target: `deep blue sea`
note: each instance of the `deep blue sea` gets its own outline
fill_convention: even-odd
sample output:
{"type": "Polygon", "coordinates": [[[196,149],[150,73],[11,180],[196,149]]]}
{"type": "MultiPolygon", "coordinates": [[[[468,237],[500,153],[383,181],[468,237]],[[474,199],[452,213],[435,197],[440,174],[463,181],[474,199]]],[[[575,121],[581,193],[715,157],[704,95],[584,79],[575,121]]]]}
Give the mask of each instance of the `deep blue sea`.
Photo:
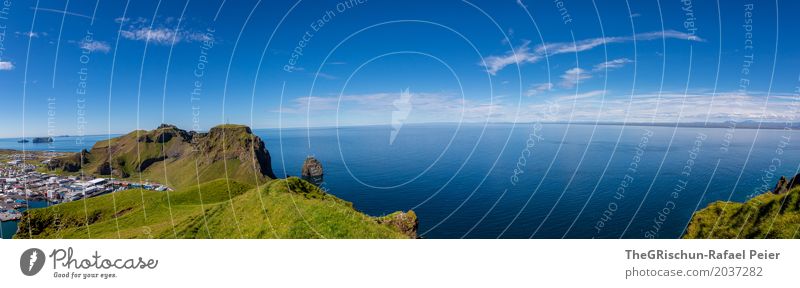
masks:
{"type": "MultiPolygon", "coordinates": [[[[354,203],[355,208],[371,215],[383,215],[399,210],[414,209],[420,220],[419,234],[426,238],[675,238],[682,234],[693,212],[713,201],[722,200],[743,201],[759,192],[763,177],[771,189],[781,175],[797,174],[800,157],[797,133],[792,131],[712,128],[686,128],[600,125],[534,124],[427,124],[402,126],[393,142],[390,138],[391,126],[297,129],[263,129],[253,131],[264,140],[272,158],[273,169],[278,176],[299,176],[303,160],[311,154],[322,162],[325,173],[323,186],[338,197],[354,203]]],[[[85,139],[85,147],[70,146],[65,142],[70,138],[56,138],[57,143],[64,141],[63,151],[77,151],[94,143],[85,139]]],[[[20,149],[15,141],[0,140],[0,148],[20,149]]]]}
{"type": "Polygon", "coordinates": [[[339,197],[353,202],[356,208],[372,215],[383,215],[393,211],[413,209],[420,218],[419,234],[427,238],[677,238],[682,234],[693,212],[716,200],[742,201],[753,195],[767,171],[773,171],[768,183],[770,190],[781,175],[796,175],[800,161],[797,132],[778,130],[651,127],[544,124],[440,125],[427,124],[402,126],[395,141],[390,143],[390,126],[356,127],[352,128],[260,130],[255,132],[267,142],[276,175],[299,175],[305,155],[314,155],[324,164],[326,188],[339,197]]]}

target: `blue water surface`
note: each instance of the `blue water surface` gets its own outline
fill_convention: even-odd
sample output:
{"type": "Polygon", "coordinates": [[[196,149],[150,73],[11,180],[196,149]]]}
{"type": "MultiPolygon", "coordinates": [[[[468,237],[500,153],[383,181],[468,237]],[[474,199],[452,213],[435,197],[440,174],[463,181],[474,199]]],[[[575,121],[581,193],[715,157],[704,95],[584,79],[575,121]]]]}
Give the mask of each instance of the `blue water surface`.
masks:
{"type": "MultiPolygon", "coordinates": [[[[799,145],[790,141],[798,133],[786,130],[652,127],[638,126],[546,124],[420,124],[402,126],[393,142],[390,126],[375,126],[328,128],[258,129],[253,132],[262,137],[272,157],[272,168],[279,177],[299,175],[304,158],[312,155],[321,161],[325,171],[323,187],[340,198],[354,203],[355,208],[371,215],[383,215],[399,210],[414,209],[420,220],[419,233],[426,238],[677,238],[683,233],[693,212],[716,200],[743,201],[763,191],[763,182],[771,188],[780,176],[796,174],[800,163],[799,145]]],[[[56,138],[57,151],[78,151],[108,137],[96,136],[77,146],[73,138],[56,138]]],[[[0,148],[22,149],[15,139],[0,139],[0,148]]],[[[49,150],[48,144],[28,144],[27,150],[49,150]]]]}
{"type": "Polygon", "coordinates": [[[404,125],[392,143],[389,126],[268,130],[257,130],[271,152],[274,171],[280,176],[299,175],[304,157],[311,154],[323,162],[325,186],[334,194],[353,203],[357,209],[372,215],[383,215],[398,210],[412,209],[419,215],[421,236],[428,238],[676,238],[681,236],[693,212],[716,200],[743,201],[764,191],[760,188],[764,177],[770,189],[781,175],[795,175],[800,161],[799,145],[785,139],[798,136],[793,131],[743,129],[547,124],[463,124],[404,125]]]}

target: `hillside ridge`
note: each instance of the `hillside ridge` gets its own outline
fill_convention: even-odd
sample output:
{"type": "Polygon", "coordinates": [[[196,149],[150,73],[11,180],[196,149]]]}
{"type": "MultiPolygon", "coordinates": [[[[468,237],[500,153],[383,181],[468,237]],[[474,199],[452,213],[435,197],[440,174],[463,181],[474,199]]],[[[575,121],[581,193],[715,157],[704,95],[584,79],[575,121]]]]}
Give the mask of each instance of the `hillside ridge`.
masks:
{"type": "Polygon", "coordinates": [[[706,207],[694,213],[682,238],[737,238],[742,239],[765,238],[798,238],[798,232],[800,228],[800,184],[800,173],[789,180],[781,176],[773,190],[764,193],[744,202],[734,202],[718,201],[711,203],[706,207]]]}
{"type": "Polygon", "coordinates": [[[271,158],[262,139],[254,134],[249,127],[242,125],[226,124],[213,127],[206,133],[182,130],[171,124],[163,124],[151,131],[137,130],[115,138],[97,142],[91,149],[67,156],[53,159],[48,165],[48,170],[69,173],[82,173],[122,179],[132,177],[146,178],[176,188],[194,185],[226,175],[231,178],[250,184],[262,183],[275,178],[271,165],[271,158]]]}

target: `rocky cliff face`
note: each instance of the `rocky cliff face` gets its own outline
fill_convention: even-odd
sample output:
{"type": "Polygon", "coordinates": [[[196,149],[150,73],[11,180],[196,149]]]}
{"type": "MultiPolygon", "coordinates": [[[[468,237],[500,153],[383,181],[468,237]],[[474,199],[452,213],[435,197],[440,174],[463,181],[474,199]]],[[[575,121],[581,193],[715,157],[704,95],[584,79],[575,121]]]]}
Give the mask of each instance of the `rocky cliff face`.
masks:
{"type": "Polygon", "coordinates": [[[47,165],[48,169],[53,170],[61,170],[67,172],[79,172],[82,166],[83,165],[87,164],[90,152],[84,148],[81,152],[70,155],[64,157],[51,159],[51,161],[47,165]]]}
{"type": "Polygon", "coordinates": [[[196,149],[202,154],[206,156],[201,162],[204,164],[210,164],[217,161],[225,160],[238,159],[243,163],[253,166],[258,173],[272,178],[276,178],[271,167],[271,157],[265,146],[264,142],[258,136],[254,135],[249,127],[241,125],[235,125],[227,124],[214,127],[207,133],[199,133],[193,137],[196,149]]]}
{"type": "Polygon", "coordinates": [[[787,182],[787,180],[785,176],[781,176],[781,177],[775,187],[772,191],[772,193],[777,194],[782,194],[787,192],[800,185],[800,173],[789,180],[787,182]]]}

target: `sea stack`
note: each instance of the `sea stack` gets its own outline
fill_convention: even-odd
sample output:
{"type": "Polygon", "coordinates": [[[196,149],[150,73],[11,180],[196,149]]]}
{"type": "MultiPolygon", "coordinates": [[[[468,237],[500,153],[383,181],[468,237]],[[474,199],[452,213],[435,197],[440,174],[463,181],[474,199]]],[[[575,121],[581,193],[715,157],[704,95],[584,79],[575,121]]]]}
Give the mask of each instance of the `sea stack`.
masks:
{"type": "Polygon", "coordinates": [[[308,181],[318,186],[323,182],[323,170],[321,162],[312,156],[308,156],[305,160],[302,167],[301,176],[304,180],[308,181]]]}

